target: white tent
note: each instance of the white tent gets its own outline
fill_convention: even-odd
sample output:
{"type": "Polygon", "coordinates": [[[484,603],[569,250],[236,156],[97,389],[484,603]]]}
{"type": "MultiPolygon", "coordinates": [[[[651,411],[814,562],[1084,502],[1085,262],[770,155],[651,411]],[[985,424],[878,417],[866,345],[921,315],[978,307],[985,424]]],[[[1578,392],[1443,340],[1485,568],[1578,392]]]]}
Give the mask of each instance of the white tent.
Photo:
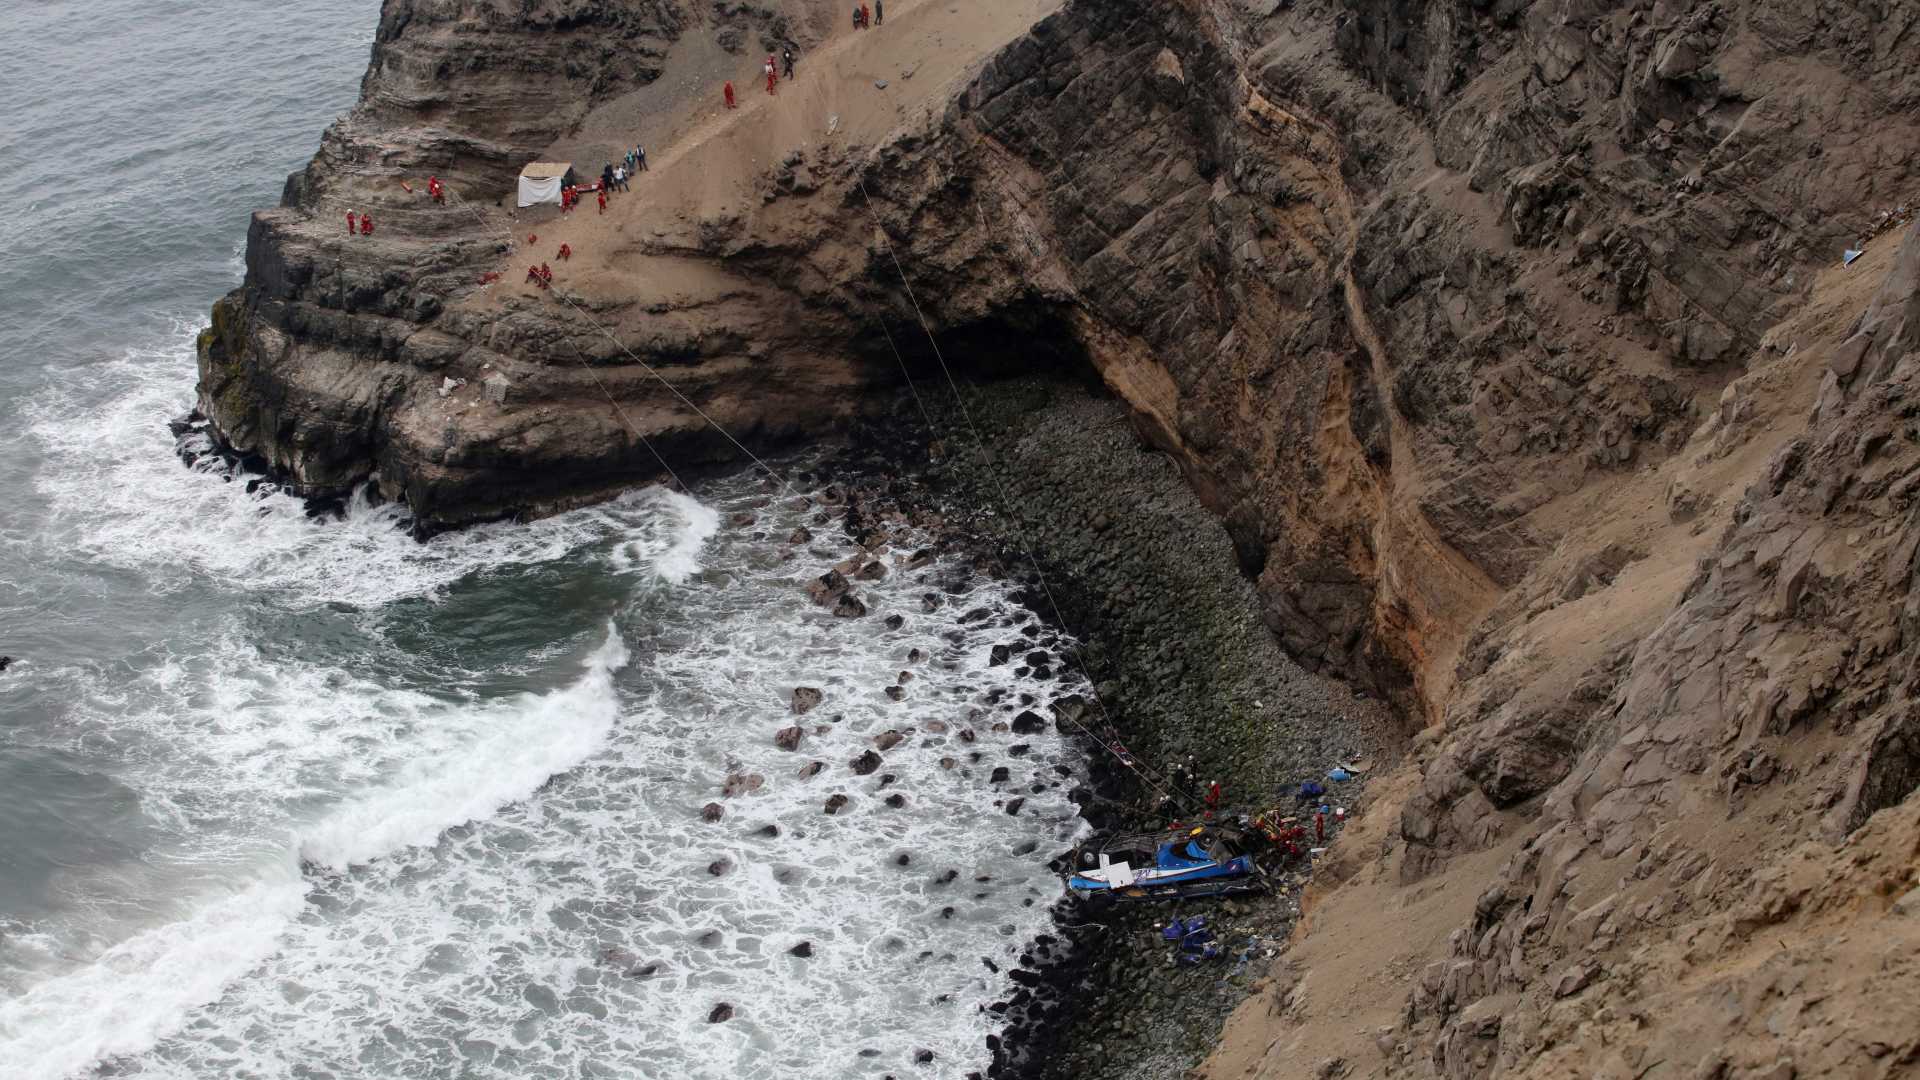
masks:
{"type": "Polygon", "coordinates": [[[541,203],[560,204],[562,189],[572,180],[573,169],[570,163],[534,162],[524,167],[519,176],[517,205],[522,208],[541,203]]]}

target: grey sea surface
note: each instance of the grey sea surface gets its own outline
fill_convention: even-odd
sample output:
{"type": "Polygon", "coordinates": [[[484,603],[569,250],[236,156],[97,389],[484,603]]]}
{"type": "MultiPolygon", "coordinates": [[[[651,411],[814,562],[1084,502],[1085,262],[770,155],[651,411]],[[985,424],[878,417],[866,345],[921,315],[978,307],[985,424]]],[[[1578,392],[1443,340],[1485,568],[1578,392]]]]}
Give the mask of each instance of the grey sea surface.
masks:
{"type": "Polygon", "coordinates": [[[989,1003],[1010,989],[981,959],[1011,960],[1046,923],[1060,886],[1043,862],[1083,828],[1054,766],[1083,771],[1077,752],[1057,737],[993,734],[990,725],[1021,698],[1061,692],[986,664],[987,648],[1033,620],[1004,586],[947,561],[870,585],[870,619],[836,620],[803,596],[804,578],[854,551],[831,527],[800,548],[785,537],[813,516],[747,473],[680,495],[648,490],[542,522],[492,525],[415,543],[400,509],[356,500],[342,520],[309,517],[302,502],[207,458],[186,467],[166,424],[192,409],[195,339],[213,299],[239,283],[249,212],[272,204],[332,118],[351,108],[379,14],[374,0],[53,3],[11,5],[0,48],[0,418],[0,651],[17,659],[0,678],[0,1077],[850,1077],[901,1071],[925,1048],[944,1077],[984,1066],[989,1003]],[[793,686],[826,690],[797,754],[773,746],[793,686]],[[886,729],[913,730],[877,775],[857,776],[846,765],[886,729]],[[721,800],[728,775],[760,775],[758,790],[721,800]],[[937,589],[966,599],[923,615],[918,597],[937,589]],[[1017,817],[993,805],[1016,791],[1028,800],[1017,817]],[[841,814],[821,813],[831,793],[853,797],[841,814]],[[759,516],[751,529],[720,525],[741,510],[759,516]],[[994,765],[1013,766],[1013,786],[989,783],[994,765]],[[901,702],[883,692],[910,669],[901,702]],[[736,1018],[705,1022],[723,1000],[736,1018]]]}

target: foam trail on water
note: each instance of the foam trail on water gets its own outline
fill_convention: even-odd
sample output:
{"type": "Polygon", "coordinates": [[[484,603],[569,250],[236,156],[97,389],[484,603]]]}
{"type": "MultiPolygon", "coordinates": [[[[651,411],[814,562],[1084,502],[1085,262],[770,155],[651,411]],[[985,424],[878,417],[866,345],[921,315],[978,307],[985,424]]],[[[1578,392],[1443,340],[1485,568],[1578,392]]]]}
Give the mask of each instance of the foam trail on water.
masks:
{"type": "MultiPolygon", "coordinates": [[[[136,571],[154,592],[175,592],[201,577],[246,590],[267,592],[286,605],[376,607],[402,599],[435,596],[461,580],[513,567],[554,563],[595,545],[614,545],[614,562],[622,569],[651,568],[670,581],[681,581],[697,567],[697,552],[718,526],[718,517],[689,496],[653,489],[634,491],[598,505],[529,523],[489,523],[415,542],[407,532],[408,512],[397,504],[374,505],[362,492],[350,501],[342,521],[309,518],[305,502],[268,481],[238,473],[211,454],[182,469],[166,424],[193,409],[194,341],[200,321],[180,319],[162,344],[68,373],[64,380],[21,406],[28,431],[51,461],[35,478],[65,534],[60,541],[110,566],[136,571]],[[685,531],[669,539],[654,522],[664,508],[685,523],[685,531]],[[669,543],[666,557],[654,562],[662,541],[669,543]]],[[[204,451],[212,444],[200,434],[190,438],[204,451]]]]}
{"type": "Polygon", "coordinates": [[[662,578],[673,583],[682,583],[700,569],[699,556],[705,544],[718,530],[720,518],[718,512],[683,493],[669,491],[664,494],[662,501],[681,515],[684,525],[675,541],[664,552],[653,558],[653,565],[662,578]]]}
{"type": "Polygon", "coordinates": [[[302,907],[306,887],[289,859],[263,879],[202,905],[190,918],[150,929],[113,946],[88,965],[38,985],[20,997],[0,1001],[0,1076],[41,1080],[68,1076],[99,1060],[144,1049],[177,1028],[193,1010],[218,997],[223,988],[268,958],[302,907]]]}
{"type": "Polygon", "coordinates": [[[630,654],[615,628],[609,624],[605,641],[585,660],[586,676],[566,688],[506,705],[504,721],[474,743],[438,760],[411,760],[390,785],[350,802],[308,831],[299,848],[302,860],[339,871],[408,846],[431,844],[445,829],[489,816],[504,805],[529,796],[551,777],[583,763],[602,743],[619,710],[612,674],[627,664],[630,654]]]}

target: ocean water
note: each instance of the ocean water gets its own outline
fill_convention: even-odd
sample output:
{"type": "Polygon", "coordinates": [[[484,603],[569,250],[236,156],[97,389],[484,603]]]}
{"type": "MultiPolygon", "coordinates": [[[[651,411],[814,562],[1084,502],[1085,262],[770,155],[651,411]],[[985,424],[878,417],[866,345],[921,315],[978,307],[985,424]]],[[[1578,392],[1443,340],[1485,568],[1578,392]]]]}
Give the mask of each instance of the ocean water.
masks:
{"type": "Polygon", "coordinates": [[[193,341],[212,299],[238,283],[248,212],[268,205],[356,92],[378,11],[375,1],[51,0],[8,9],[0,85],[0,199],[0,651],[18,659],[0,678],[0,1077],[755,1077],[960,1076],[985,1064],[986,1004],[1009,993],[1002,970],[1046,924],[1061,887],[1044,862],[1083,828],[1066,793],[1084,762],[1057,736],[993,733],[1026,694],[1040,702],[1072,688],[985,665],[991,643],[1049,636],[1006,588],[948,559],[866,587],[874,617],[839,621],[807,602],[800,584],[854,548],[756,475],[715,481],[685,495],[650,490],[530,525],[497,524],[414,543],[398,508],[355,502],[342,521],[309,519],[301,502],[210,462],[184,467],[165,424],[192,407],[193,341]],[[792,686],[826,689],[797,754],[773,746],[792,686]],[[877,775],[846,768],[878,732],[914,729],[877,775]],[[759,789],[722,799],[722,784],[739,773],[764,777],[759,789]],[[804,521],[818,539],[795,548],[784,537],[804,521]],[[840,815],[821,813],[830,793],[853,797],[840,815]],[[732,1022],[706,1023],[720,1001],[736,1008],[732,1022]],[[995,802],[1025,795],[1017,817],[995,802]]]}

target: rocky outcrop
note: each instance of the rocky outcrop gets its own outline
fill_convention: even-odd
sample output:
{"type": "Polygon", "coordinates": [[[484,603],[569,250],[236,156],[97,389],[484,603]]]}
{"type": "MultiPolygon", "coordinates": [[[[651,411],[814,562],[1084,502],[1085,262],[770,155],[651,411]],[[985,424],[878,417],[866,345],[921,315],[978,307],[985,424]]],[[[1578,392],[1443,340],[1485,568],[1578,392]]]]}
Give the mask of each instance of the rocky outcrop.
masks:
{"type": "MultiPolygon", "coordinates": [[[[318,494],[370,482],[432,528],[571,505],[685,466],[834,431],[888,399],[901,372],[1093,369],[1226,524],[1267,626],[1294,657],[1386,692],[1427,722],[1388,845],[1398,881],[1433,889],[1463,855],[1499,850],[1508,859],[1380,1039],[1379,1071],[1473,1076],[1580,1068],[1576,1048],[1631,1076],[1684,1052],[1704,1076],[1771,1068],[1887,1070],[1913,1056],[1907,1013],[1874,1027],[1818,1006],[1913,984],[1911,967],[1822,968],[1813,942],[1901,888],[1920,734],[1909,702],[1911,378],[1916,358],[1913,241],[1858,324],[1837,335],[1819,276],[1874,211],[1917,194],[1920,69],[1908,59],[1920,5],[1902,0],[1854,11],[1781,0],[1234,0],[1072,0],[999,44],[919,113],[877,111],[801,148],[754,143],[751,209],[695,210],[620,241],[608,273],[545,293],[477,278],[521,259],[520,236],[482,194],[657,66],[666,42],[722,29],[666,2],[536,4],[534,13],[389,0],[362,104],[250,232],[247,285],[219,303],[201,349],[200,407],[223,438],[318,494]],[[348,206],[403,218],[397,180],[425,168],[455,178],[463,212],[349,242],[336,231],[348,206]],[[1686,1030],[1635,1005],[1669,984],[1720,995],[1729,1018],[1686,1030]],[[1757,958],[1763,929],[1784,955],[1757,958]]],[[[705,168],[735,122],[664,154],[660,175],[705,168]]],[[[816,580],[815,600],[858,618],[851,567],[816,580]]]]}
{"type": "Polygon", "coordinates": [[[1663,1059],[1701,1075],[1805,1075],[1880,1075],[1920,1060],[1920,1016],[1910,1006],[1920,928],[1889,908],[1920,880],[1920,811],[1910,797],[1920,785],[1916,732],[1914,553],[1920,546],[1913,496],[1920,446],[1905,420],[1920,401],[1920,229],[1913,229],[1875,298],[1838,347],[1806,359],[1821,365],[1818,399],[1805,431],[1773,453],[1667,616],[1624,657],[1604,665],[1608,686],[1568,698],[1586,703],[1582,722],[1516,729],[1496,716],[1466,721],[1437,757],[1404,820],[1407,842],[1469,847],[1492,839],[1446,828],[1446,822],[1477,822],[1498,833],[1486,810],[1505,801],[1472,762],[1486,753],[1524,753],[1542,727],[1554,731],[1554,747],[1522,774],[1541,800],[1517,851],[1480,896],[1473,918],[1414,988],[1392,1066],[1453,1076],[1550,1075],[1578,1052],[1633,1065],[1663,1059]],[[1681,985],[1724,1004],[1661,1017],[1659,1003],[1681,985]],[[1851,932],[1871,938],[1875,955],[1903,958],[1853,969],[1843,961],[1851,932]]]}

